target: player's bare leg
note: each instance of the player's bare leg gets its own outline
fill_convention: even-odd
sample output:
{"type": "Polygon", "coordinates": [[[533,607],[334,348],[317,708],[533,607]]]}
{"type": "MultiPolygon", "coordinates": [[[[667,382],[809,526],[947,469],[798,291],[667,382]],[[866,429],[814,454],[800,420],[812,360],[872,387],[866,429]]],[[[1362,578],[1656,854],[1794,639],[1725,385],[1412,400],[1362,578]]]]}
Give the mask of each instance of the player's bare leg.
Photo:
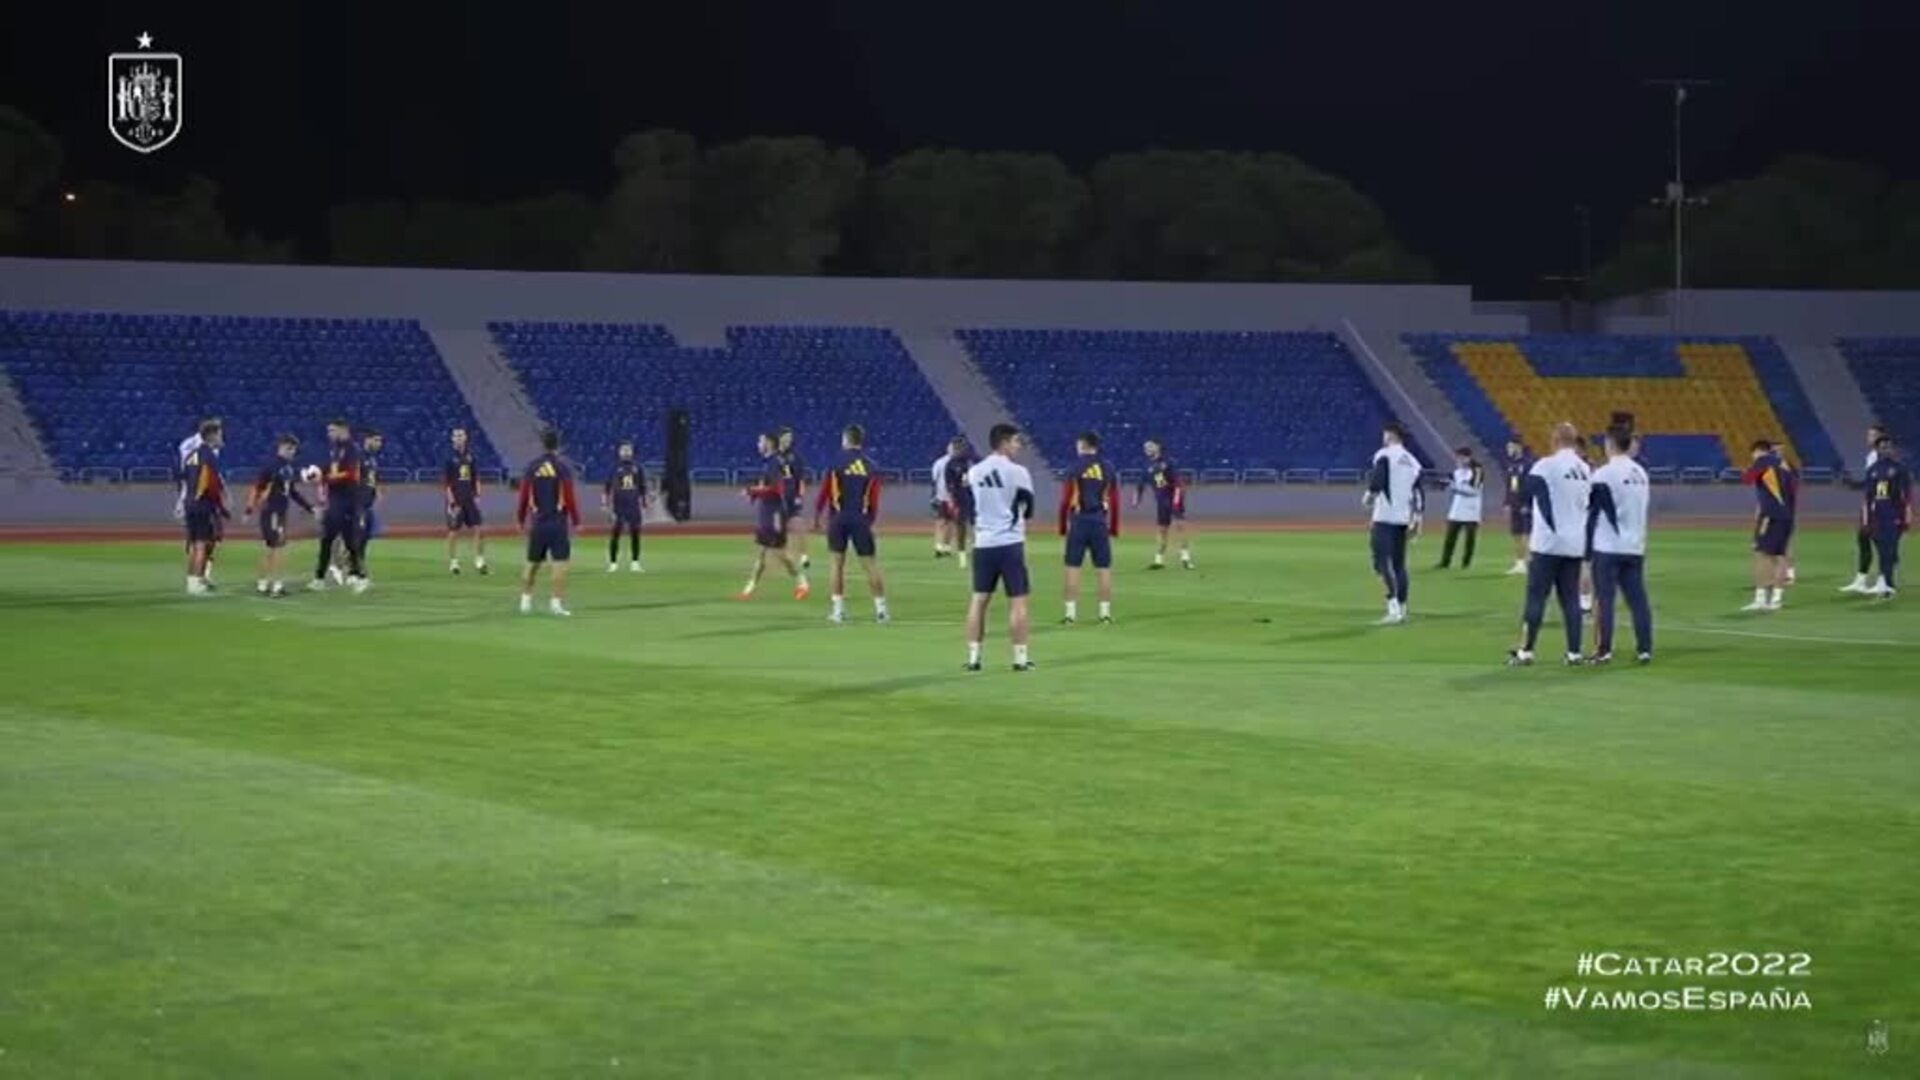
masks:
{"type": "MultiPolygon", "coordinates": [[[[1179,543],[1179,555],[1183,568],[1190,570],[1194,568],[1194,564],[1191,549],[1190,530],[1185,520],[1181,518],[1176,518],[1170,530],[1177,535],[1179,543]]],[[[1164,540],[1161,548],[1164,550],[1164,540]]]]}
{"type": "Polygon", "coordinates": [[[788,525],[787,544],[783,554],[790,565],[803,570],[810,567],[809,534],[804,514],[791,519],[788,525]]]}
{"type": "Polygon", "coordinates": [[[750,599],[755,592],[764,573],[769,549],[763,546],[757,546],[755,550],[755,557],[749,573],[748,580],[739,595],[741,599],[750,599]]]}
{"type": "Polygon", "coordinates": [[[951,542],[952,524],[943,517],[937,517],[933,524],[933,550],[936,558],[944,557],[948,552],[951,542]]]}
{"type": "Polygon", "coordinates": [[[570,562],[566,560],[557,560],[552,563],[550,574],[550,594],[549,611],[555,615],[566,616],[572,614],[566,605],[567,586],[570,573],[570,562]]]}
{"type": "Polygon", "coordinates": [[[1070,625],[1077,621],[1077,605],[1081,590],[1081,567],[1066,566],[1063,573],[1064,589],[1064,611],[1063,624],[1070,625]]]}
{"type": "Polygon", "coordinates": [[[890,621],[885,581],[877,556],[872,558],[861,558],[862,565],[867,575],[869,588],[874,604],[876,621],[884,623],[890,621]]]}
{"type": "Polygon", "coordinates": [[[1149,569],[1158,570],[1164,568],[1166,551],[1169,542],[1170,526],[1158,526],[1156,532],[1156,550],[1149,569]]]}
{"type": "Polygon", "coordinates": [[[188,547],[187,589],[188,595],[205,595],[208,591],[204,577],[208,559],[208,546],[203,542],[195,542],[188,547]]]}
{"type": "Polygon", "coordinates": [[[1579,591],[1579,605],[1584,617],[1592,613],[1594,605],[1594,587],[1590,563],[1582,563],[1579,591]]]}
{"type": "Polygon", "coordinates": [[[1030,612],[1029,597],[1023,596],[1009,599],[1009,629],[1012,645],[1014,670],[1019,671],[1031,670],[1032,665],[1029,652],[1030,630],[1030,612]]]}
{"type": "Polygon", "coordinates": [[[953,523],[954,539],[953,549],[957,557],[958,567],[963,570],[968,568],[970,526],[965,521],[957,521],[953,523]]]}
{"type": "Polygon", "coordinates": [[[829,622],[842,623],[845,617],[845,583],[846,555],[845,551],[832,553],[832,565],[830,581],[830,605],[829,622]]]}
{"type": "Polygon", "coordinates": [[[521,592],[519,608],[522,613],[529,613],[532,609],[532,596],[538,571],[541,563],[528,561],[525,565],[521,575],[521,592]]]}
{"type": "Polygon", "coordinates": [[[1779,585],[1781,578],[1780,559],[1756,551],[1753,561],[1754,599],[1741,610],[1745,611],[1760,611],[1777,610],[1779,606],[1779,585]]]}
{"type": "Polygon", "coordinates": [[[446,548],[450,572],[454,574],[460,574],[460,566],[457,551],[461,530],[456,528],[448,530],[446,537],[446,548]]]}
{"type": "Polygon", "coordinates": [[[1097,594],[1099,606],[1099,617],[1101,624],[1113,622],[1112,610],[1113,588],[1113,571],[1109,568],[1102,569],[1096,568],[1097,594]]]}
{"type": "Polygon", "coordinates": [[[993,594],[976,592],[971,595],[967,614],[965,631],[968,645],[968,659],[966,667],[971,671],[981,670],[981,663],[986,613],[993,594]]]}

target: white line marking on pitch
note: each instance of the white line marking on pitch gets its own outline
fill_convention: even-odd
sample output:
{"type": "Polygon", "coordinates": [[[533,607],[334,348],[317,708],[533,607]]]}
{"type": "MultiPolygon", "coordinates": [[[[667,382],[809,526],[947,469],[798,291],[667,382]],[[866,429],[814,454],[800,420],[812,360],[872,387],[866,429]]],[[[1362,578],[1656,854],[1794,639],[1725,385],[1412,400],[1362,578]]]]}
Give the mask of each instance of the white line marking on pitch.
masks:
{"type": "Polygon", "coordinates": [[[1814,643],[1895,647],[1920,647],[1920,641],[1907,641],[1888,639],[1832,637],[1788,634],[1732,629],[1680,626],[1665,628],[1679,632],[1733,636],[1814,643]]]}

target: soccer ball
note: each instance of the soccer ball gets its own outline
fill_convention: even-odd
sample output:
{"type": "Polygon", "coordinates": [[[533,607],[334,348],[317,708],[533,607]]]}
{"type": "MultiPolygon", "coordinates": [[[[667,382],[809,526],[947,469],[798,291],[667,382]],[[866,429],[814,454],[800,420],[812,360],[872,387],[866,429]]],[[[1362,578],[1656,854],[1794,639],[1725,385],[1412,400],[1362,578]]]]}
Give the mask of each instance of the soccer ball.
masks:
{"type": "Polygon", "coordinates": [[[319,466],[311,464],[302,469],[300,475],[303,481],[310,484],[316,483],[321,479],[322,471],[319,466]]]}

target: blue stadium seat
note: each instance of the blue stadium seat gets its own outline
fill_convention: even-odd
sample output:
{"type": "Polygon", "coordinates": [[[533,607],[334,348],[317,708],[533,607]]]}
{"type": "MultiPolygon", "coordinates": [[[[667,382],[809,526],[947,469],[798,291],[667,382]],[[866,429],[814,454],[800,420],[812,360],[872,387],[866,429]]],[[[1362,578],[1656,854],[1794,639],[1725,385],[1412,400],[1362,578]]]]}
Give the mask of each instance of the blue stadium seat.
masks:
{"type": "Polygon", "coordinates": [[[385,434],[384,465],[390,469],[434,468],[442,461],[448,429],[465,425],[483,466],[500,464],[426,333],[411,320],[358,320],[60,312],[0,311],[0,366],[10,376],[56,464],[70,468],[171,468],[174,449],[202,416],[217,415],[225,420],[228,468],[249,468],[269,455],[275,434],[292,431],[305,442],[301,460],[318,460],[326,422],[337,415],[385,434]]]}
{"type": "MultiPolygon", "coordinates": [[[[1847,338],[1837,342],[1876,419],[1887,426],[1910,455],[1920,444],[1920,338],[1847,338]]],[[[1849,471],[1857,473],[1861,460],[1857,457],[1845,463],[1849,471]]]]}
{"type": "Polygon", "coordinates": [[[643,457],[656,458],[664,452],[658,433],[669,410],[684,408],[692,419],[692,468],[737,469],[756,467],[755,435],[783,425],[795,427],[801,454],[817,468],[838,452],[840,429],[852,422],[867,427],[867,446],[876,460],[895,469],[919,466],[939,456],[956,426],[895,335],[885,328],[846,326],[740,326],[728,328],[726,348],[682,347],[663,325],[504,322],[489,328],[544,419],[560,427],[573,454],[592,471],[611,458],[619,440],[636,437],[643,457]]]}
{"type": "Polygon", "coordinates": [[[1146,437],[1159,437],[1184,469],[1282,470],[1364,466],[1379,445],[1380,430],[1393,414],[1336,335],[1316,332],[1182,332],[1041,329],[1035,330],[960,330],[957,337],[1049,458],[1057,463],[1072,459],[1076,434],[1085,429],[1097,430],[1116,459],[1132,461],[1146,437]]]}

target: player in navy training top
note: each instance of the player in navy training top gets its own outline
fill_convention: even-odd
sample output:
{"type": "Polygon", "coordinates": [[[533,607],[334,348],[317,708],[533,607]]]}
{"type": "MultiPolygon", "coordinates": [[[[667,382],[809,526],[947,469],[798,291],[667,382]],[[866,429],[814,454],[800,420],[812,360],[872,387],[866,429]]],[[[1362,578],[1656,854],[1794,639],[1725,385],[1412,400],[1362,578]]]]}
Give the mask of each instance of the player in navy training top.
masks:
{"type": "Polygon", "coordinates": [[[1863,498],[1861,522],[1857,530],[1857,565],[1855,577],[1839,592],[1857,594],[1873,594],[1875,582],[1872,573],[1875,553],[1868,510],[1871,504],[1871,495],[1864,476],[1872,469],[1879,457],[1878,447],[1883,438],[1890,434],[1883,424],[1875,423],[1867,428],[1866,439],[1867,449],[1860,480],[1847,482],[1848,488],[1862,492],[1863,498]]]}
{"type": "Polygon", "coordinates": [[[447,527],[447,549],[450,573],[457,575],[462,571],[457,552],[458,539],[463,533],[471,537],[475,568],[482,575],[489,573],[485,555],[482,514],[478,505],[479,479],[477,462],[470,446],[469,434],[465,428],[454,428],[451,433],[451,452],[443,467],[443,486],[445,495],[447,527]]]}
{"type": "Polygon", "coordinates": [[[1879,578],[1868,592],[1882,599],[1892,599],[1897,591],[1896,569],[1898,564],[1902,537],[1912,523],[1913,503],[1911,474],[1891,436],[1883,431],[1875,445],[1876,459],[1865,475],[1866,491],[1865,521],[1878,557],[1879,578]]]}
{"type": "Polygon", "coordinates": [[[528,465],[521,480],[516,521],[526,531],[528,546],[519,607],[522,613],[530,612],[535,578],[541,565],[551,562],[549,611],[557,616],[571,615],[565,603],[571,547],[571,529],[580,525],[579,505],[571,468],[558,456],[560,441],[557,432],[549,428],[541,433],[542,454],[528,465]]]}
{"type": "Polygon", "coordinates": [[[1149,569],[1162,570],[1170,532],[1178,532],[1180,542],[1180,557],[1183,568],[1190,570],[1194,568],[1189,533],[1186,523],[1186,487],[1178,468],[1166,453],[1164,443],[1156,438],[1146,440],[1143,449],[1147,464],[1133,497],[1133,504],[1138,507],[1145,491],[1150,489],[1154,494],[1158,534],[1156,552],[1149,569]]]}
{"type": "Polygon", "coordinates": [[[1118,537],[1120,526],[1120,488],[1117,473],[1100,454],[1100,436],[1091,430],[1077,437],[1078,459],[1063,479],[1059,518],[1059,533],[1066,538],[1064,553],[1064,625],[1076,623],[1082,568],[1090,554],[1096,571],[1100,623],[1112,623],[1112,538],[1118,537]]]}
{"type": "Polygon", "coordinates": [[[1798,477],[1776,446],[1766,440],[1756,440],[1752,447],[1752,463],[1744,479],[1755,488],[1757,512],[1754,534],[1754,598],[1742,611],[1778,611],[1782,606],[1787,578],[1788,552],[1795,525],[1798,477]]]}
{"type": "Polygon", "coordinates": [[[329,456],[322,482],[325,493],[325,506],[315,573],[307,588],[314,590],[325,589],[336,543],[344,546],[348,569],[344,577],[335,569],[334,576],[352,586],[356,592],[363,592],[366,586],[362,572],[359,534],[361,453],[351,439],[351,428],[345,420],[334,420],[328,424],[329,456]]]}
{"type": "Polygon", "coordinates": [[[757,450],[762,460],[761,471],[754,484],[745,490],[745,495],[754,504],[756,512],[755,557],[749,578],[738,597],[743,600],[750,599],[756,590],[770,555],[778,560],[795,580],[794,599],[803,601],[811,593],[806,573],[788,550],[788,467],[786,459],[778,451],[778,435],[768,433],[758,436],[757,450]]]}
{"type": "Polygon", "coordinates": [[[202,596],[212,591],[205,579],[206,564],[221,532],[219,523],[229,515],[225,502],[225,489],[219,466],[219,453],[223,443],[223,428],[217,421],[202,424],[200,444],[188,452],[181,460],[184,500],[183,514],[188,546],[188,568],[186,590],[189,595],[202,596]]]}
{"type": "Polygon", "coordinates": [[[651,505],[645,472],[636,458],[635,444],[631,439],[619,443],[616,462],[604,485],[602,504],[612,524],[609,546],[608,573],[617,572],[620,541],[625,534],[630,540],[630,572],[643,572],[640,554],[640,537],[645,508],[651,505]]]}
{"type": "Polygon", "coordinates": [[[1508,511],[1510,532],[1513,538],[1515,562],[1508,572],[1509,576],[1525,575],[1531,554],[1529,549],[1534,509],[1528,481],[1534,460],[1516,434],[1510,437],[1506,446],[1505,470],[1506,474],[1505,505],[1508,511]]]}
{"type": "Polygon", "coordinates": [[[383,449],[383,436],[376,430],[369,428],[363,431],[358,489],[356,493],[358,522],[357,531],[361,585],[362,590],[370,583],[367,555],[371,540],[381,531],[376,510],[380,487],[380,455],[383,449]]]}
{"type": "Polygon", "coordinates": [[[975,495],[967,481],[968,473],[978,460],[969,441],[963,436],[956,436],[949,443],[944,473],[947,504],[946,513],[951,523],[953,546],[959,568],[963,570],[968,568],[970,538],[974,535],[975,495]]]}
{"type": "Polygon", "coordinates": [[[783,512],[789,548],[802,571],[810,569],[809,539],[804,506],[806,491],[807,467],[795,445],[795,433],[791,427],[781,427],[777,433],[776,448],[782,467],[783,512]]]}
{"type": "Polygon", "coordinates": [[[317,515],[317,509],[298,488],[293,462],[298,452],[299,440],[291,434],[282,434],[276,441],[276,453],[260,468],[245,508],[245,516],[250,518],[257,512],[260,516],[259,527],[264,546],[256,587],[259,594],[282,599],[286,594],[282,573],[290,504],[297,504],[309,514],[317,515]]]}
{"type": "Polygon", "coordinates": [[[830,622],[845,622],[845,563],[850,545],[865,569],[878,623],[889,621],[884,579],[878,562],[873,527],[879,513],[881,482],[878,468],[864,451],[865,430],[855,423],[844,430],[841,441],[842,453],[830,470],[823,475],[815,512],[816,528],[822,515],[831,514],[827,522],[827,545],[833,557],[830,622]]]}

